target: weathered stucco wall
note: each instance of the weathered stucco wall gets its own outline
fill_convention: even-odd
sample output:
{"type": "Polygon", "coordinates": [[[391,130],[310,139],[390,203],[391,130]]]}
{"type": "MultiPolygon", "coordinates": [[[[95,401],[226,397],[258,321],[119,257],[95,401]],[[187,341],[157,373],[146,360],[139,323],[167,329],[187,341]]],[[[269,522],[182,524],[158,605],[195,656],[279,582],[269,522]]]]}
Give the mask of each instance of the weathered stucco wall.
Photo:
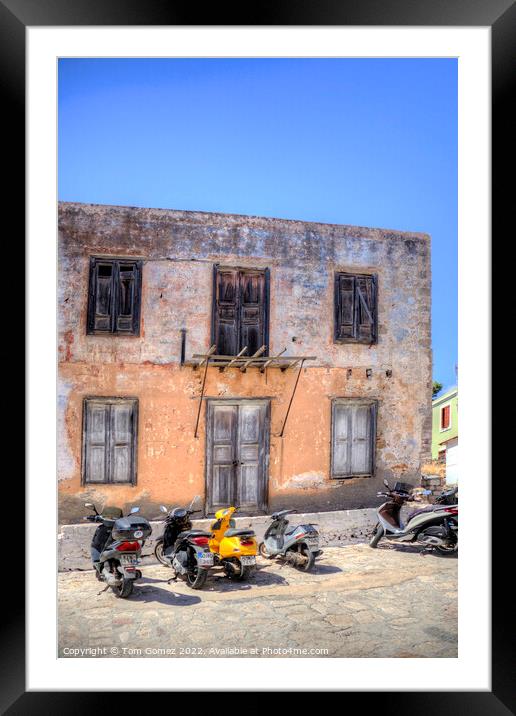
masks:
{"type": "Polygon", "coordinates": [[[73,521],[84,513],[82,505],[86,498],[118,505],[139,503],[151,511],[160,503],[184,503],[196,494],[205,495],[205,405],[202,413],[198,439],[193,438],[202,374],[180,364],[180,328],[187,328],[187,356],[206,350],[210,342],[213,263],[270,268],[270,354],[286,349],[288,355],[317,355],[317,360],[304,367],[283,439],[279,435],[297,372],[228,370],[223,375],[215,367],[208,371],[206,395],[210,397],[271,397],[271,423],[269,507],[288,505],[305,509],[348,509],[376,504],[376,492],[384,476],[418,481],[421,463],[429,458],[431,431],[430,248],[427,235],[239,216],[63,203],[59,213],[59,377],[58,412],[60,424],[58,467],[61,522],[73,521]],[[82,398],[93,395],[139,397],[138,476],[136,486],[81,486],[82,398]],[[89,256],[137,256],[143,259],[141,336],[87,336],[86,325],[89,256]],[[330,479],[331,399],[336,397],[375,398],[378,402],[375,478],[330,479]],[[333,343],[333,280],[335,270],[378,273],[378,343],[372,346],[333,343]]]}

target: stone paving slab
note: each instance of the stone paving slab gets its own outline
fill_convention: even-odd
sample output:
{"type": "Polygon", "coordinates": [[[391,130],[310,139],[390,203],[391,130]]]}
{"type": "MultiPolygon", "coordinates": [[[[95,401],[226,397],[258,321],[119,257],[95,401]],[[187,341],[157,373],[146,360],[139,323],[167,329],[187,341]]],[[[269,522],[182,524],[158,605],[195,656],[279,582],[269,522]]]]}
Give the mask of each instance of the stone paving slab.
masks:
{"type": "Polygon", "coordinates": [[[59,657],[286,657],[457,657],[457,558],[421,552],[420,547],[383,545],[376,550],[360,545],[326,548],[312,573],[301,572],[279,562],[259,558],[257,570],[249,583],[231,582],[215,569],[202,590],[194,591],[181,581],[168,583],[172,571],[162,566],[147,566],[130,599],[118,600],[110,590],[100,593],[104,586],[95,579],[92,571],[60,573],[58,577],[59,618],[59,657]]]}

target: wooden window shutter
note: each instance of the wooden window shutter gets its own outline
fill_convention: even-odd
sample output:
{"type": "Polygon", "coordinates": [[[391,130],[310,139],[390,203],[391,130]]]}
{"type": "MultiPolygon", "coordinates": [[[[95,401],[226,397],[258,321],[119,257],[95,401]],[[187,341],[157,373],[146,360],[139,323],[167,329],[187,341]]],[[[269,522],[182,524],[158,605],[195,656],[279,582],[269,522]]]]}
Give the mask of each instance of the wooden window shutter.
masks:
{"type": "Polygon", "coordinates": [[[112,331],[113,305],[113,290],[114,284],[113,275],[114,267],[112,262],[101,262],[91,258],[90,263],[90,283],[88,317],[88,332],[104,332],[108,333],[112,331]]]}
{"type": "Polygon", "coordinates": [[[217,355],[234,355],[238,354],[239,336],[239,278],[238,271],[234,269],[223,269],[215,266],[214,273],[214,342],[217,346],[217,355]]]}
{"type": "Polygon", "coordinates": [[[135,401],[124,401],[111,405],[110,417],[111,421],[110,430],[110,481],[116,483],[130,483],[134,482],[133,475],[133,446],[135,434],[135,401]]]}
{"type": "Polygon", "coordinates": [[[353,339],[355,336],[355,277],[343,274],[337,274],[336,283],[336,294],[335,298],[336,314],[335,322],[336,336],[337,340],[353,339]]]}
{"type": "Polygon", "coordinates": [[[269,274],[268,270],[241,269],[214,265],[212,337],[212,343],[217,344],[217,355],[235,356],[244,346],[247,346],[247,355],[252,355],[263,345],[268,345],[268,316],[269,274]]]}
{"type": "Polygon", "coordinates": [[[240,274],[240,291],[241,295],[240,308],[240,331],[239,350],[247,346],[247,355],[253,355],[262,345],[266,345],[265,334],[266,308],[266,277],[263,271],[247,271],[240,274]]]}
{"type": "Polygon", "coordinates": [[[141,261],[91,258],[88,305],[87,333],[92,334],[109,333],[139,335],[141,292],[141,261]]]}
{"type": "Polygon", "coordinates": [[[136,461],[138,406],[138,399],[102,398],[86,398],[84,402],[83,421],[83,464],[82,477],[83,483],[136,483],[136,461]]]}
{"type": "Polygon", "coordinates": [[[355,336],[358,342],[372,343],[376,342],[376,277],[372,276],[357,276],[355,282],[355,303],[356,307],[355,336]]]}
{"type": "Polygon", "coordinates": [[[348,399],[338,399],[333,401],[332,408],[332,444],[331,477],[338,478],[360,476],[370,476],[374,474],[374,455],[376,440],[376,402],[356,401],[348,399]]]}
{"type": "Polygon", "coordinates": [[[377,281],[376,276],[344,273],[337,273],[335,277],[335,325],[334,338],[336,342],[375,343],[377,339],[377,281]]]}
{"type": "Polygon", "coordinates": [[[334,404],[332,426],[333,433],[332,438],[332,475],[345,476],[349,475],[350,471],[351,427],[351,418],[350,411],[344,406],[340,404],[334,404]]]}
{"type": "Polygon", "coordinates": [[[86,400],[84,406],[83,440],[84,446],[83,471],[84,482],[103,483],[108,482],[108,447],[107,443],[109,415],[109,405],[95,401],[86,400]]]}
{"type": "Polygon", "coordinates": [[[118,272],[117,279],[115,332],[122,333],[139,334],[139,317],[141,282],[141,270],[139,262],[131,263],[126,263],[118,262],[117,265],[118,272]]]}
{"type": "Polygon", "coordinates": [[[350,471],[351,475],[371,475],[373,471],[373,457],[372,453],[374,445],[373,441],[374,409],[373,405],[362,405],[358,404],[351,407],[352,438],[350,471]]]}

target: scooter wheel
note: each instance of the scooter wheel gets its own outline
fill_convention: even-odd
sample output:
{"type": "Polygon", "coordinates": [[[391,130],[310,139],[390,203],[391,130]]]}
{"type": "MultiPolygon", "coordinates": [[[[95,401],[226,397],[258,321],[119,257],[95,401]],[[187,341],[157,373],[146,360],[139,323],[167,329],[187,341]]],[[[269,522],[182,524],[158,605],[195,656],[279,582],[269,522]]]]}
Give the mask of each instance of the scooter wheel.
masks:
{"type": "Polygon", "coordinates": [[[127,598],[132,594],[133,590],[133,580],[124,579],[120,584],[120,585],[112,587],[114,593],[117,598],[127,598]]]}
{"type": "Polygon", "coordinates": [[[375,528],[375,531],[372,538],[369,543],[370,548],[376,548],[378,544],[378,543],[384,534],[384,530],[382,526],[378,523],[375,528]]]}
{"type": "Polygon", "coordinates": [[[444,547],[439,545],[435,548],[438,553],[448,556],[453,555],[457,555],[458,551],[458,542],[453,545],[448,546],[444,547]]]}
{"type": "Polygon", "coordinates": [[[170,563],[165,559],[163,552],[163,541],[161,538],[156,544],[154,551],[154,554],[158,562],[166,566],[170,567],[170,563]]]}
{"type": "Polygon", "coordinates": [[[313,568],[315,561],[315,555],[308,547],[304,545],[299,545],[299,551],[302,555],[305,561],[299,564],[295,564],[296,568],[302,571],[308,572],[313,568]]]}
{"type": "Polygon", "coordinates": [[[233,561],[234,564],[237,564],[238,568],[235,570],[231,565],[226,563],[223,565],[226,576],[231,580],[236,581],[244,581],[249,579],[254,569],[254,566],[243,566],[238,559],[237,561],[233,561]]]}
{"type": "Polygon", "coordinates": [[[204,585],[206,581],[208,573],[207,569],[202,569],[197,566],[192,572],[188,572],[186,577],[186,581],[189,587],[193,589],[201,589],[204,585]]]}
{"type": "Polygon", "coordinates": [[[261,544],[260,542],[258,549],[260,556],[266,559],[272,559],[272,555],[270,555],[267,551],[266,546],[264,542],[262,542],[261,544]]]}
{"type": "Polygon", "coordinates": [[[237,581],[245,581],[249,579],[253,571],[253,566],[242,566],[240,572],[234,574],[231,578],[237,581]]]}

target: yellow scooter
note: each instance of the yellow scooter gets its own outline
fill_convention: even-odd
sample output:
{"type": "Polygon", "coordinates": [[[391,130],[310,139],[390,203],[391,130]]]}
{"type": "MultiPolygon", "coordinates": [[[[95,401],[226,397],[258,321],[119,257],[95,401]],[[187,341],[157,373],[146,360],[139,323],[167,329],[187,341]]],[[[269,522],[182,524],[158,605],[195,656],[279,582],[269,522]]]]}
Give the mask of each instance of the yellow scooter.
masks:
{"type": "Polygon", "coordinates": [[[221,564],[227,577],[241,582],[248,578],[256,565],[256,556],[258,552],[258,547],[254,531],[250,529],[235,529],[235,522],[232,516],[237,507],[228,507],[215,512],[216,521],[212,523],[210,529],[213,533],[213,537],[209,542],[210,551],[214,553],[215,564],[221,564]]]}

